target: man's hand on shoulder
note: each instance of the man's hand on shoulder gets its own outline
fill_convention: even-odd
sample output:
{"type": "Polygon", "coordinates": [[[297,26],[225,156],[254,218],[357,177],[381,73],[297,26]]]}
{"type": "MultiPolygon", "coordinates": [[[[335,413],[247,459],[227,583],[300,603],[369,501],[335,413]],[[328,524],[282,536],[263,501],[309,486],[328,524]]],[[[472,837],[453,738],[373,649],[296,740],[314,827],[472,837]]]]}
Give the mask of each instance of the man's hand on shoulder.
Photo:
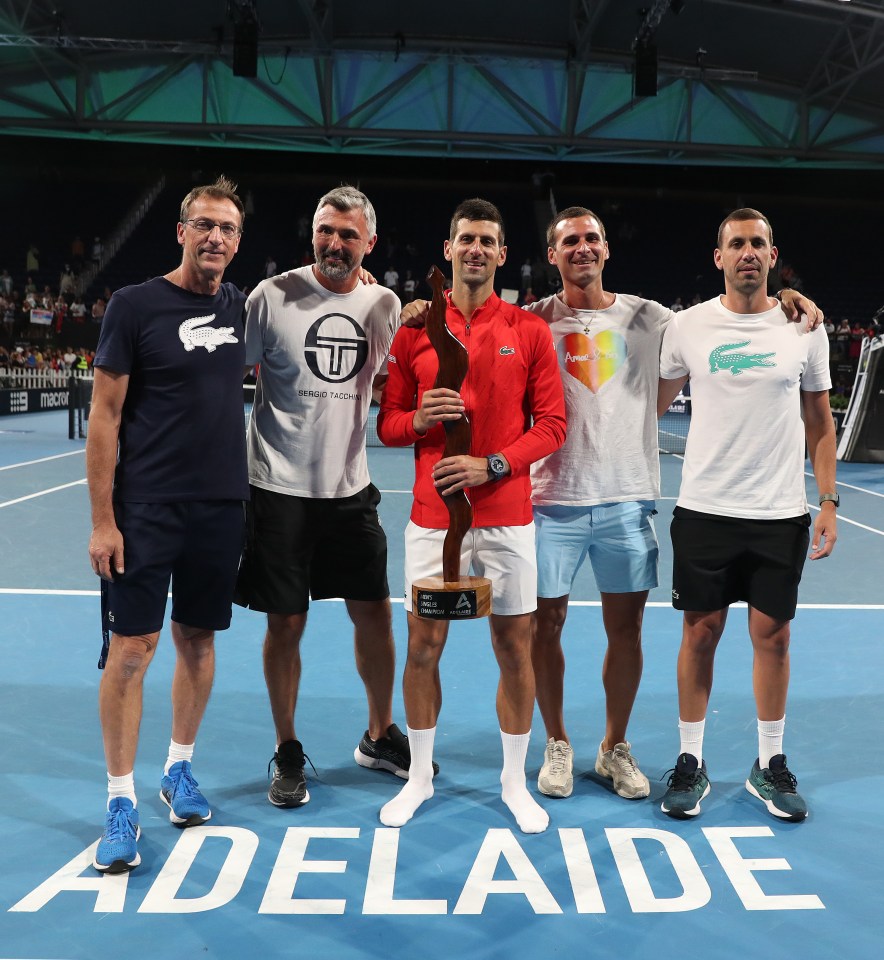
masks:
{"type": "Polygon", "coordinates": [[[413,328],[422,328],[426,326],[426,321],[430,306],[430,301],[418,299],[408,303],[404,306],[400,315],[400,319],[401,325],[413,328]]]}
{"type": "Polygon", "coordinates": [[[377,284],[378,282],[374,275],[365,268],[360,265],[358,272],[358,278],[363,284],[368,285],[377,284]]]}
{"type": "Polygon", "coordinates": [[[815,330],[825,319],[823,311],[811,300],[792,288],[782,288],[777,295],[784,312],[790,322],[801,322],[803,315],[807,317],[809,330],[815,330]]]}

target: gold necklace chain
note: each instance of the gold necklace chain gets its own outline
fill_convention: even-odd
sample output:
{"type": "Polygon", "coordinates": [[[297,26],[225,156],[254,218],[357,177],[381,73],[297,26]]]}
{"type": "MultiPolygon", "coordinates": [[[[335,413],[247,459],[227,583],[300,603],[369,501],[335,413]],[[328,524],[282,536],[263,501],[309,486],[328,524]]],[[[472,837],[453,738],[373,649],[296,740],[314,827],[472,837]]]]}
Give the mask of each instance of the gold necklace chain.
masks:
{"type": "MultiPolygon", "coordinates": [[[[590,326],[595,319],[598,311],[601,309],[607,295],[602,289],[600,297],[595,307],[591,309],[591,314],[589,318],[581,321],[584,327],[583,331],[584,335],[588,336],[590,331],[590,326]]],[[[561,300],[565,306],[570,308],[566,298],[565,291],[561,290],[561,300]]]]}

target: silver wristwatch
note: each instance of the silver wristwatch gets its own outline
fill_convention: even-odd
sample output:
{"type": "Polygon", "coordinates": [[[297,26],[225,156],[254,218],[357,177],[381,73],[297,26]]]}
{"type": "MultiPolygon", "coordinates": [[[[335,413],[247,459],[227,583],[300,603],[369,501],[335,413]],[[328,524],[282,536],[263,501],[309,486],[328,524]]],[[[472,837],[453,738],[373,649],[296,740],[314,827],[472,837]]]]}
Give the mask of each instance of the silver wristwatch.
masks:
{"type": "Polygon", "coordinates": [[[506,475],[507,471],[506,463],[500,454],[493,454],[486,457],[489,480],[493,482],[502,478],[506,475]]]}

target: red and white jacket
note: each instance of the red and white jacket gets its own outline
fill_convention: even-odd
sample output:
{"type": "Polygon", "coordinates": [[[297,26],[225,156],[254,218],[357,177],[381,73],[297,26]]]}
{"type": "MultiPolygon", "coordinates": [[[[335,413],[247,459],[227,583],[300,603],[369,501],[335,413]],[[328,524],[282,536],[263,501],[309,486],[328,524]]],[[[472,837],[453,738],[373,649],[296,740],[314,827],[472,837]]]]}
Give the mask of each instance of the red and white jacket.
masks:
{"type": "MultiPolygon", "coordinates": [[[[554,452],[565,440],[565,409],[557,359],[548,326],[542,319],[503,301],[494,292],[467,322],[447,294],[446,322],[451,332],[465,345],[469,358],[469,370],[460,391],[472,429],[471,455],[483,457],[499,452],[506,457],[512,472],[502,480],[466,489],[473,508],[473,526],[524,525],[532,521],[529,464],[554,452]]],[[[426,528],[447,528],[448,511],[432,480],[432,469],[442,457],[445,444],[444,425],[436,424],[423,437],[414,430],[413,417],[425,390],[432,389],[438,370],[438,358],[423,328],[401,327],[393,339],[378,423],[378,435],[385,445],[401,447],[415,442],[416,475],[411,521],[426,528]]]]}

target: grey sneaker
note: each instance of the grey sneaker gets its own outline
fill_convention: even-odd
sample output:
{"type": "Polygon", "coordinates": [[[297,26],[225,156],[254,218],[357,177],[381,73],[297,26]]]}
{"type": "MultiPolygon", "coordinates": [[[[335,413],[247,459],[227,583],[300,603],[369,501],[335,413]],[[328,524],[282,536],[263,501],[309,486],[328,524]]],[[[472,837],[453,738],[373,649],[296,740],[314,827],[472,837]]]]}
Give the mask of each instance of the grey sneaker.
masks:
{"type": "Polygon", "coordinates": [[[793,822],[800,822],[807,818],[808,811],[805,801],[797,791],[797,780],[787,767],[785,754],[777,754],[770,759],[768,768],[761,769],[757,758],[746,782],[746,787],[749,793],[761,801],[772,815],[793,822]]]}
{"type": "Polygon", "coordinates": [[[549,797],[565,798],[571,795],[573,788],[573,749],[567,742],[550,738],[546,744],[544,760],[538,779],[538,790],[549,797]]]}
{"type": "Polygon", "coordinates": [[[619,796],[629,799],[646,798],[650,792],[648,778],[639,770],[637,761],[631,754],[629,741],[616,744],[611,751],[603,751],[601,742],[595,765],[596,773],[613,781],[613,788],[619,796]]]}
{"type": "Polygon", "coordinates": [[[268,800],[274,805],[281,808],[295,808],[306,804],[310,798],[306,783],[305,768],[305,755],[299,740],[281,742],[268,766],[268,774],[273,766],[272,780],[268,793],[268,800]]]}

